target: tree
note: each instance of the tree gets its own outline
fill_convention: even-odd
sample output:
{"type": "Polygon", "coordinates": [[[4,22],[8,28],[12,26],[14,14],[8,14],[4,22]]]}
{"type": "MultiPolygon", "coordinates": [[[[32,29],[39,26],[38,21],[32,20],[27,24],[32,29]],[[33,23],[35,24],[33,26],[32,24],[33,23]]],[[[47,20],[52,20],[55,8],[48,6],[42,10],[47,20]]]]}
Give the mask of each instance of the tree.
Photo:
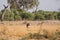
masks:
{"type": "Polygon", "coordinates": [[[59,21],[60,19],[60,12],[58,12],[57,17],[59,21]]]}
{"type": "Polygon", "coordinates": [[[40,13],[36,13],[35,16],[34,20],[44,20],[45,18],[43,17],[45,16],[40,13]]]}
{"type": "Polygon", "coordinates": [[[38,2],[34,3],[36,4],[36,8],[35,13],[36,13],[38,8],[39,2],[36,0],[38,2]]]}
{"type": "Polygon", "coordinates": [[[4,5],[3,4],[4,8],[5,9],[1,10],[2,14],[1,15],[1,21],[5,20],[4,19],[4,16],[7,9],[9,7],[4,5]]]}
{"type": "Polygon", "coordinates": [[[23,11],[25,9],[29,9],[35,7],[37,4],[38,0],[8,0],[8,4],[10,5],[10,10],[14,12],[14,19],[15,21],[16,14],[17,12],[15,11],[20,10],[23,8],[23,11]]]}
{"type": "Polygon", "coordinates": [[[13,21],[14,19],[14,13],[9,11],[10,10],[6,10],[4,17],[4,20],[9,21],[13,21]]]}
{"type": "Polygon", "coordinates": [[[27,12],[25,13],[21,13],[20,15],[22,18],[22,20],[33,20],[34,18],[34,14],[27,12]]]}
{"type": "Polygon", "coordinates": [[[10,6],[10,8],[12,8],[16,9],[14,8],[19,9],[23,7],[23,10],[25,8],[29,9],[27,8],[32,8],[37,5],[35,4],[39,1],[37,0],[8,0],[8,2],[10,6]]]}
{"type": "Polygon", "coordinates": [[[0,10],[0,21],[1,19],[2,12],[0,10]]]}

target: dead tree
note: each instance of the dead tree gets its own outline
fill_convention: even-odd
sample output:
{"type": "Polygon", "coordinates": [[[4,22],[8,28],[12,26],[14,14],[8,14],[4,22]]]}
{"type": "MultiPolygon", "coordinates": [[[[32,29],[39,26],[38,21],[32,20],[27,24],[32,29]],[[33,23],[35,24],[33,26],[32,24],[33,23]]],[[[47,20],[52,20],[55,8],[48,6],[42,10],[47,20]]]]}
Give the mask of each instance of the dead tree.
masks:
{"type": "Polygon", "coordinates": [[[4,8],[5,9],[1,10],[2,14],[1,17],[1,21],[3,21],[4,20],[5,10],[9,7],[4,5],[3,4],[4,8]]]}

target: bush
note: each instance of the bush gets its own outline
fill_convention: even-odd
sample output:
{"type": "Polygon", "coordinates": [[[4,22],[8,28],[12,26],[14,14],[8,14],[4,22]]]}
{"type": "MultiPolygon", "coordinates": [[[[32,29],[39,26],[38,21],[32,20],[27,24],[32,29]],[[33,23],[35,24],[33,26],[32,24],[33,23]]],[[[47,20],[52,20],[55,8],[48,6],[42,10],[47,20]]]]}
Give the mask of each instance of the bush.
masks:
{"type": "Polygon", "coordinates": [[[35,16],[34,20],[44,20],[44,15],[40,14],[41,13],[36,13],[35,16]]]}
{"type": "MultiPolygon", "coordinates": [[[[35,12],[30,13],[32,12],[27,12],[26,10],[20,9],[19,10],[15,9],[11,9],[10,11],[6,9],[5,12],[6,10],[4,17],[3,21],[4,20],[8,20],[9,21],[16,20],[14,21],[19,20],[56,20],[56,19],[60,20],[60,12],[57,12],[53,11],[55,12],[46,11],[38,10],[35,14],[35,12]]],[[[1,19],[1,15],[2,13],[0,11],[0,21],[1,19]]]]}
{"type": "MultiPolygon", "coordinates": [[[[46,37],[45,33],[44,35],[43,35],[39,33],[35,33],[31,34],[33,33],[28,33],[27,35],[22,38],[23,39],[27,39],[25,40],[32,39],[38,39],[38,40],[46,37]]],[[[48,35],[48,34],[47,33],[47,35],[48,35]]]]}
{"type": "Polygon", "coordinates": [[[27,12],[25,13],[21,13],[20,15],[22,18],[22,20],[33,20],[34,16],[32,13],[27,12]]]}
{"type": "Polygon", "coordinates": [[[0,19],[1,21],[1,17],[2,13],[0,11],[0,19]]]}
{"type": "Polygon", "coordinates": [[[58,12],[57,15],[57,19],[60,20],[60,12],[58,12]]]}
{"type": "Polygon", "coordinates": [[[10,21],[14,20],[14,13],[9,11],[10,10],[6,10],[4,20],[10,21]]]}

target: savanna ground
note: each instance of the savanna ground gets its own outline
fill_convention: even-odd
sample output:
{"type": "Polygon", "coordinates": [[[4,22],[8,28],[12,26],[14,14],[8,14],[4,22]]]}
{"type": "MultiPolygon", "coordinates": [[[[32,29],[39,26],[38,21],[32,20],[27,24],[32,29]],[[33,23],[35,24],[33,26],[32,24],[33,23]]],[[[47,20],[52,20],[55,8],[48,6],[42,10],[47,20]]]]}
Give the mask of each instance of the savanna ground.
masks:
{"type": "MultiPolygon", "coordinates": [[[[28,26],[28,28],[26,27],[26,23],[24,23],[25,21],[3,21],[3,22],[0,22],[0,40],[37,40],[37,39],[34,38],[25,39],[27,36],[29,36],[30,34],[39,33],[40,34],[43,35],[43,34],[46,34],[50,36],[53,36],[55,34],[56,31],[60,31],[60,21],[54,21],[55,20],[51,21],[50,19],[49,21],[27,21],[27,23],[30,23],[30,25],[28,26]],[[26,37],[24,38],[24,37],[26,37]],[[29,35],[28,34],[29,34],[29,35]]],[[[45,40],[45,39],[47,40],[50,40],[45,38],[40,39],[40,40],[45,40]]],[[[39,39],[38,40],[39,40],[39,39]]],[[[51,39],[50,39],[51,40],[51,39]]]]}

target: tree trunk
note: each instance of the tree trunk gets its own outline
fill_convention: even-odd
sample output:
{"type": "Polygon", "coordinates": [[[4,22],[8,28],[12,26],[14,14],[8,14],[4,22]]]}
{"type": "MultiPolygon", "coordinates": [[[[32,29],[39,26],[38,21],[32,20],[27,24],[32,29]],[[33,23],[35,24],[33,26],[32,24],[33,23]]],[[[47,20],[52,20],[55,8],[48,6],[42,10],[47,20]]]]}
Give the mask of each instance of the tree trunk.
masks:
{"type": "Polygon", "coordinates": [[[3,9],[1,17],[1,21],[5,20],[4,19],[5,11],[4,13],[5,9],[4,11],[3,9]]]}
{"type": "Polygon", "coordinates": [[[39,2],[36,2],[36,7],[35,14],[37,11],[39,2]]]}

